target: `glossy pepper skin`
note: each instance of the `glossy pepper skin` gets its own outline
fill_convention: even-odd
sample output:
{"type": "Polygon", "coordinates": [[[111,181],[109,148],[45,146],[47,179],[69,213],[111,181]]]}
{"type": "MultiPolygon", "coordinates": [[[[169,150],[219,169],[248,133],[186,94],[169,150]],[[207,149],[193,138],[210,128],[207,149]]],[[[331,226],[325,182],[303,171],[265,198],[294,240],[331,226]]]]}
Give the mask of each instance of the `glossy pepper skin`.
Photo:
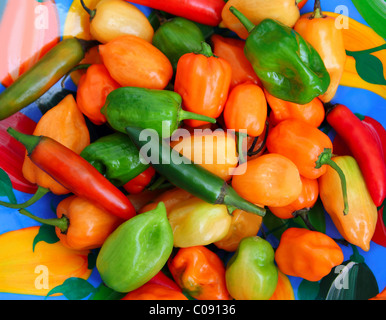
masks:
{"type": "Polygon", "coordinates": [[[345,48],[342,29],[336,27],[335,18],[323,14],[320,5],[320,1],[315,1],[315,8],[313,13],[309,13],[301,16],[294,26],[294,30],[298,33],[315,48],[320,55],[330,76],[330,84],[327,90],[320,98],[324,103],[330,102],[334,98],[344,71],[347,56],[345,48]]]}
{"type": "MultiPolygon", "coordinates": [[[[230,65],[226,60],[214,56],[209,44],[203,42],[201,51],[197,53],[189,53],[182,56],[178,62],[174,87],[174,91],[181,95],[182,99],[182,106],[184,110],[200,114],[217,119],[223,111],[229,90],[232,70],[230,65]]],[[[208,123],[194,120],[186,120],[184,123],[191,127],[197,127],[208,123]]]]}
{"type": "Polygon", "coordinates": [[[51,138],[44,136],[25,135],[9,127],[8,133],[16,139],[25,145],[29,157],[33,163],[52,177],[64,187],[76,195],[85,198],[98,204],[108,212],[124,219],[131,219],[135,214],[135,209],[127,197],[116,187],[110,182],[89,163],[79,155],[62,144],[51,138]]]}
{"type": "Polygon", "coordinates": [[[159,284],[153,283],[145,283],[144,285],[130,292],[123,298],[120,300],[189,300],[181,291],[174,290],[168,287],[159,284]]]}
{"type": "Polygon", "coordinates": [[[309,281],[319,281],[325,276],[329,274],[332,268],[342,263],[344,259],[342,250],[334,240],[325,234],[320,232],[301,228],[289,228],[282,234],[279,245],[275,253],[275,260],[280,270],[285,274],[291,276],[300,277],[309,281]]]}
{"type": "Polygon", "coordinates": [[[171,257],[168,262],[168,267],[174,279],[179,286],[186,291],[194,298],[198,300],[232,300],[226,288],[225,275],[225,268],[223,263],[219,257],[214,252],[203,246],[193,246],[186,248],[181,248],[175,256],[171,257]]]}
{"type": "Polygon", "coordinates": [[[242,210],[237,209],[232,212],[231,217],[231,224],[229,228],[228,232],[225,237],[218,241],[213,243],[220,249],[232,252],[236,251],[239,244],[242,239],[248,237],[257,235],[260,229],[262,222],[262,217],[242,210]]]}
{"type": "Polygon", "coordinates": [[[149,166],[142,163],[136,147],[128,137],[124,133],[116,132],[111,134],[101,137],[83,149],[80,155],[92,165],[112,183],[116,186],[122,186],[146,170],[149,166]]]}
{"type": "MultiPolygon", "coordinates": [[[[67,95],[59,104],[47,111],[39,120],[33,133],[36,136],[44,135],[54,139],[73,151],[78,154],[86,147],[90,144],[90,134],[84,118],[82,114],[79,110],[76,101],[72,95],[67,95]]],[[[24,177],[29,181],[36,184],[41,187],[47,188],[55,194],[60,195],[71,193],[71,192],[56,181],[32,162],[26,153],[22,169],[24,177]]]]}
{"type": "Polygon", "coordinates": [[[278,270],[274,263],[274,250],[269,242],[257,236],[244,238],[241,242],[237,250],[227,264],[226,269],[226,285],[231,296],[236,300],[267,300],[274,294],[278,281],[278,270]]]}
{"type": "Polygon", "coordinates": [[[178,93],[167,90],[150,89],[135,87],[122,87],[111,92],[107,97],[106,102],[101,111],[106,118],[111,127],[120,132],[125,133],[125,128],[129,126],[146,129],[154,129],[162,138],[167,138],[179,127],[182,120],[190,118],[203,119],[210,122],[215,122],[215,119],[182,110],[181,105],[182,101],[181,97],[178,93]]]}
{"type": "Polygon", "coordinates": [[[40,97],[46,92],[84,58],[85,54],[89,48],[96,45],[96,41],[86,41],[75,38],[69,38],[60,42],[43,56],[34,66],[22,75],[10,86],[0,94],[0,120],[4,119],[26,107],[40,97]]]}
{"type": "Polygon", "coordinates": [[[173,234],[169,223],[167,219],[166,210],[164,205],[161,201],[156,209],[140,214],[120,225],[107,239],[102,246],[97,258],[96,265],[102,279],[108,287],[119,292],[130,292],[142,286],[156,275],[166,263],[173,249],[173,234]]]}
{"type": "Polygon", "coordinates": [[[58,205],[56,211],[57,217],[59,218],[65,217],[68,221],[68,227],[65,231],[57,227],[56,226],[55,230],[58,237],[64,246],[77,250],[93,249],[100,248],[106,239],[124,220],[113,215],[91,202],[73,195],[61,201],[58,205]]]}
{"type": "Polygon", "coordinates": [[[367,130],[365,126],[355,114],[346,106],[339,104],[332,107],[327,113],[326,120],[339,135],[351,151],[359,166],[363,174],[368,189],[376,206],[380,207],[386,196],[386,166],[383,158],[383,154],[371,133],[367,130]]]}
{"type": "Polygon", "coordinates": [[[265,209],[257,206],[241,197],[236,191],[221,178],[206,170],[200,166],[193,163],[188,159],[182,156],[169,145],[150,130],[144,130],[128,127],[126,129],[128,135],[136,145],[142,154],[150,163],[156,171],[172,182],[177,187],[185,190],[189,193],[211,204],[220,204],[231,205],[237,208],[263,216],[265,215],[265,209]],[[148,158],[144,153],[145,149],[151,150],[153,154],[148,158]],[[141,132],[151,140],[147,142],[140,138],[141,132]]]}
{"type": "Polygon", "coordinates": [[[315,127],[319,127],[322,123],[325,117],[325,110],[322,101],[317,97],[310,102],[306,104],[301,104],[293,103],[283,100],[277,98],[268,93],[266,90],[264,90],[266,98],[271,110],[269,117],[270,123],[274,126],[280,122],[284,120],[291,119],[296,119],[301,120],[315,127]]]}
{"type": "Polygon", "coordinates": [[[164,53],[168,58],[172,64],[174,71],[176,71],[178,62],[182,55],[187,53],[196,52],[201,49],[201,43],[205,41],[204,36],[200,28],[193,22],[181,17],[175,17],[162,24],[156,31],[152,40],[152,44],[164,53]]]}
{"type": "Polygon", "coordinates": [[[169,83],[173,75],[173,69],[171,64],[167,57],[158,49],[150,43],[139,37],[131,35],[125,35],[115,38],[104,45],[99,45],[99,52],[103,62],[113,79],[119,83],[122,87],[133,86],[154,89],[164,89],[169,83]]]}
{"type": "Polygon", "coordinates": [[[276,216],[282,219],[287,219],[294,218],[294,214],[301,210],[305,212],[314,206],[319,196],[319,185],[317,179],[310,179],[300,176],[302,183],[302,191],[299,196],[295,201],[291,203],[286,206],[278,207],[269,207],[270,211],[276,216]]]}
{"type": "Polygon", "coordinates": [[[208,245],[224,238],[228,232],[231,224],[231,217],[226,206],[221,204],[210,204],[198,198],[194,197],[192,198],[177,204],[168,212],[168,219],[173,231],[174,247],[185,248],[195,246],[203,246],[208,245]]]}
{"type": "Polygon", "coordinates": [[[234,86],[248,81],[257,85],[261,86],[261,82],[254,71],[252,66],[244,54],[245,41],[236,38],[224,37],[215,33],[210,39],[213,46],[213,54],[224,59],[231,65],[232,71],[230,87],[231,90],[234,86]]]}
{"type": "Polygon", "coordinates": [[[155,175],[155,171],[150,165],[146,170],[142,172],[132,179],[123,185],[124,189],[131,194],[138,194],[142,192],[150,183],[155,175]]]}
{"type": "Polygon", "coordinates": [[[372,200],[365,182],[364,178],[357,162],[352,156],[338,156],[331,159],[341,168],[345,175],[347,180],[347,195],[349,206],[348,214],[344,215],[339,211],[343,208],[342,193],[339,187],[339,179],[334,171],[328,167],[326,172],[323,176],[319,178],[320,196],[324,207],[326,211],[330,216],[339,232],[347,241],[361,248],[365,251],[369,251],[370,247],[370,242],[374,234],[378,215],[377,208],[372,200]]]}
{"type": "Polygon", "coordinates": [[[283,100],[300,104],[304,104],[308,103],[320,95],[325,93],[330,83],[330,78],[322,59],[316,50],[296,32],[291,28],[280,23],[272,19],[266,19],[256,26],[245,18],[242,14],[235,9],[231,7],[232,12],[243,22],[249,32],[244,51],[247,58],[251,63],[257,75],[262,82],[265,89],[272,95],[283,100]]]}
{"type": "Polygon", "coordinates": [[[117,0],[103,0],[97,3],[94,10],[91,10],[87,8],[82,0],[82,4],[85,9],[90,15],[90,33],[92,37],[102,43],[106,43],[122,35],[133,35],[141,38],[151,43],[154,31],[152,26],[144,13],[135,6],[128,2],[117,0]]]}
{"type": "Polygon", "coordinates": [[[201,23],[205,25],[216,26],[221,22],[221,12],[223,7],[225,3],[221,0],[182,0],[168,0],[164,1],[150,0],[135,0],[131,2],[146,6],[155,9],[159,10],[197,22],[201,23]]]}
{"type": "Polygon", "coordinates": [[[77,96],[76,98],[78,106],[82,113],[90,119],[90,121],[97,125],[105,124],[106,120],[105,116],[100,111],[105,103],[107,95],[112,91],[120,87],[120,86],[110,75],[104,64],[94,64],[89,66],[85,74],[81,76],[77,89],[77,96]]]}
{"type": "Polygon", "coordinates": [[[288,0],[273,0],[269,1],[259,0],[228,0],[222,11],[223,24],[229,29],[235,32],[240,37],[245,40],[248,36],[248,32],[241,22],[230,12],[229,8],[234,7],[244,14],[252,23],[257,25],[265,19],[270,18],[278,21],[289,27],[293,27],[300,15],[299,9],[296,4],[296,1],[288,0]]]}
{"type": "Polygon", "coordinates": [[[245,163],[236,168],[232,181],[232,186],[241,196],[249,201],[256,203],[263,206],[284,206],[289,204],[296,200],[302,191],[302,184],[298,168],[290,159],[282,155],[275,153],[269,153],[256,158],[245,163]]]}

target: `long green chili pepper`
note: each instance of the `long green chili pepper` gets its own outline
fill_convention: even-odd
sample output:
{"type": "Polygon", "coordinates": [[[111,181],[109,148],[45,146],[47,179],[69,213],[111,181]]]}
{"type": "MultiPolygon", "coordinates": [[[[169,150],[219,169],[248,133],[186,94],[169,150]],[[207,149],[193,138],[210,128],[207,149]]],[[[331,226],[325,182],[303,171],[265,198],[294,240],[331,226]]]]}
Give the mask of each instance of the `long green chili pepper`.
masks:
{"type": "Polygon", "coordinates": [[[12,115],[31,104],[46,92],[65,75],[79,63],[84,57],[88,49],[98,44],[98,41],[90,41],[74,38],[69,38],[60,42],[43,56],[33,67],[24,73],[12,84],[0,94],[0,121],[12,115]]]}
{"type": "Polygon", "coordinates": [[[155,130],[143,130],[131,127],[127,127],[126,132],[140,151],[141,155],[148,161],[149,161],[156,171],[167,179],[176,186],[187,191],[197,197],[212,204],[223,204],[262,216],[265,216],[265,209],[258,206],[244,199],[230,186],[225,181],[198,165],[193,163],[189,160],[170,147],[170,145],[159,137],[155,130]],[[152,153],[148,157],[148,151],[152,153]],[[150,136],[150,141],[147,141],[150,136]]]}

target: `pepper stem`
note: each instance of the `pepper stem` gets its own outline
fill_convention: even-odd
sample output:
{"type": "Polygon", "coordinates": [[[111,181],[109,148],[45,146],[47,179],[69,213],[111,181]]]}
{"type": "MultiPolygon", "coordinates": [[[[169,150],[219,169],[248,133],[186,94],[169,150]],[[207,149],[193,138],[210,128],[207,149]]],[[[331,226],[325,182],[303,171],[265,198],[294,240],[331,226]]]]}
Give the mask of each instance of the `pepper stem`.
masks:
{"type": "Polygon", "coordinates": [[[255,27],[255,25],[243,14],[238,10],[234,7],[232,5],[229,9],[243,25],[247,30],[249,34],[255,27]]]}
{"type": "Polygon", "coordinates": [[[41,137],[36,136],[32,135],[27,135],[17,131],[10,127],[7,130],[8,133],[18,141],[22,143],[26,148],[29,156],[32,153],[36,146],[40,143],[41,137]]]}
{"type": "Polygon", "coordinates": [[[309,230],[313,231],[317,231],[316,230],[311,223],[308,217],[308,214],[310,210],[310,208],[303,208],[305,209],[301,209],[294,212],[292,214],[294,218],[299,217],[300,217],[305,224],[309,230]]]}
{"type": "Polygon", "coordinates": [[[318,161],[317,159],[315,168],[319,168],[323,165],[328,165],[334,169],[338,174],[340,178],[341,182],[344,204],[344,209],[343,211],[344,215],[347,215],[349,211],[348,205],[347,192],[347,185],[345,176],[341,168],[331,159],[332,155],[332,151],[330,148],[326,148],[319,156],[318,161]]]}
{"type": "Polygon", "coordinates": [[[30,199],[23,203],[19,204],[14,204],[1,201],[0,200],[0,205],[9,208],[16,209],[20,209],[28,207],[34,204],[50,191],[49,189],[39,186],[36,192],[30,199]]]}
{"type": "Polygon", "coordinates": [[[82,6],[84,10],[88,13],[90,17],[90,21],[95,17],[96,11],[97,10],[92,10],[88,8],[85,4],[83,0],[80,0],[82,6]]]}
{"type": "Polygon", "coordinates": [[[259,216],[264,216],[266,212],[265,208],[260,207],[246,200],[239,195],[233,188],[228,185],[223,189],[224,195],[222,203],[228,206],[232,206],[244,211],[259,215],[259,216]]]}
{"type": "Polygon", "coordinates": [[[195,53],[197,54],[201,54],[209,58],[214,56],[212,49],[210,45],[204,41],[202,41],[201,44],[201,49],[195,53]]]}
{"type": "Polygon", "coordinates": [[[324,18],[325,16],[322,11],[321,6],[320,0],[315,0],[314,6],[314,10],[312,16],[311,14],[310,19],[319,18],[324,18]]]}
{"type": "Polygon", "coordinates": [[[177,121],[180,122],[180,121],[189,119],[190,120],[194,120],[203,121],[211,123],[216,123],[216,119],[203,115],[187,111],[180,109],[177,117],[177,121]]]}
{"type": "Polygon", "coordinates": [[[56,218],[48,219],[40,218],[34,215],[28,211],[24,209],[20,209],[19,212],[23,215],[28,217],[38,222],[56,227],[60,229],[62,233],[66,233],[68,229],[69,225],[69,219],[65,216],[64,215],[60,218],[56,218]]]}

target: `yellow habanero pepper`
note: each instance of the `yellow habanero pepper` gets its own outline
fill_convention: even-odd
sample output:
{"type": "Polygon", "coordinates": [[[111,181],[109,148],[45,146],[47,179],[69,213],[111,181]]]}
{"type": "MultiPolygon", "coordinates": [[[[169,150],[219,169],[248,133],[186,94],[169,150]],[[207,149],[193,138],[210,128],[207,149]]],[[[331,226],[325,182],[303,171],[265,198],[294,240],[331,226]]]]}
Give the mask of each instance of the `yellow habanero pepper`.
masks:
{"type": "Polygon", "coordinates": [[[248,32],[244,26],[240,22],[231,12],[228,8],[234,7],[246,16],[253,24],[258,25],[263,19],[269,18],[280,21],[282,23],[290,27],[293,27],[300,16],[300,12],[295,0],[291,0],[228,0],[222,11],[222,24],[227,28],[235,32],[240,38],[245,39],[248,37],[248,32]]]}
{"type": "Polygon", "coordinates": [[[347,183],[347,194],[349,211],[345,216],[343,213],[343,199],[340,181],[338,174],[330,167],[328,167],[326,173],[319,178],[320,197],[324,207],[327,212],[331,217],[337,229],[344,239],[350,243],[359,247],[365,251],[369,251],[370,247],[370,242],[374,233],[377,220],[377,208],[372,199],[366,186],[363,176],[355,159],[350,156],[338,156],[331,159],[342,169],[346,177],[347,183]]]}
{"type": "Polygon", "coordinates": [[[101,0],[96,6],[94,10],[87,8],[82,0],[82,4],[84,8],[90,15],[90,32],[93,38],[104,44],[122,35],[133,35],[141,38],[151,43],[154,33],[154,29],[145,15],[136,7],[132,4],[121,0],[101,0]]]}
{"type": "Polygon", "coordinates": [[[174,241],[174,247],[181,247],[179,248],[203,245],[201,246],[205,246],[220,240],[226,236],[229,230],[231,223],[231,217],[226,206],[227,205],[218,204],[214,205],[206,202],[198,198],[194,197],[174,206],[168,213],[168,219],[173,231],[174,241]]]}

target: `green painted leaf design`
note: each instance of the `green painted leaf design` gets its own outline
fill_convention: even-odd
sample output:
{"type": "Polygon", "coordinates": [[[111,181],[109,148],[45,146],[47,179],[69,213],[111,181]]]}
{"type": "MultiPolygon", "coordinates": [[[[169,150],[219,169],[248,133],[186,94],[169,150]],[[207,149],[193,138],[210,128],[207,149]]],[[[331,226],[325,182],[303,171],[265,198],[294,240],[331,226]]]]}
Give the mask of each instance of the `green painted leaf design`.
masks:
{"type": "Polygon", "coordinates": [[[297,293],[297,296],[299,300],[314,300],[317,298],[319,290],[320,287],[319,282],[313,282],[303,279],[299,285],[297,293]]]}
{"type": "Polygon", "coordinates": [[[43,224],[39,229],[38,233],[35,237],[33,241],[33,246],[32,250],[34,251],[36,244],[41,241],[51,244],[55,243],[59,241],[59,239],[56,234],[54,226],[47,225],[43,224]]]}
{"type": "Polygon", "coordinates": [[[101,283],[96,289],[94,293],[88,300],[119,300],[123,298],[126,294],[127,293],[123,293],[117,292],[112,289],[108,287],[103,283],[101,283]]]}
{"type": "Polygon", "coordinates": [[[350,260],[346,260],[343,264],[332,269],[329,275],[323,278],[320,283],[320,290],[318,296],[319,299],[326,300],[367,300],[373,297],[379,293],[378,283],[373,273],[365,263],[360,263],[350,260]]]}
{"type": "Polygon", "coordinates": [[[0,168],[0,196],[5,196],[9,199],[10,203],[15,204],[17,203],[17,200],[13,190],[12,183],[8,175],[4,170],[0,168]]]}
{"type": "Polygon", "coordinates": [[[346,51],[347,55],[353,57],[356,61],[356,69],[360,77],[364,80],[372,84],[381,85],[386,85],[386,80],[384,76],[384,67],[382,61],[377,57],[371,54],[372,53],[386,49],[386,44],[371,49],[360,51],[346,51]]]}
{"type": "Polygon", "coordinates": [[[386,0],[352,0],[353,4],[361,15],[373,30],[379,34],[382,38],[386,38],[386,30],[385,26],[386,14],[386,0]]]}
{"type": "Polygon", "coordinates": [[[87,297],[91,294],[93,294],[96,290],[94,286],[90,284],[87,280],[80,278],[72,277],[65,280],[62,285],[57,286],[48,292],[47,297],[54,294],[61,293],[69,300],[81,300],[87,297]]]}

